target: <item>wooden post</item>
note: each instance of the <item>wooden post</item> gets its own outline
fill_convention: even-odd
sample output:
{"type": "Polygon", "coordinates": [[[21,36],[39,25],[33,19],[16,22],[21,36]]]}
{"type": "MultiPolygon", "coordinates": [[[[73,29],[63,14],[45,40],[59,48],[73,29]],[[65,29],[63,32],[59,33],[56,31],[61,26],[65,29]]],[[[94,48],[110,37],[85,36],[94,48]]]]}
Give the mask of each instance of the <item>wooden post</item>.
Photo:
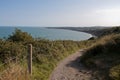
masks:
{"type": "Polygon", "coordinates": [[[32,44],[29,44],[28,47],[28,71],[31,76],[32,74],[32,44]]]}

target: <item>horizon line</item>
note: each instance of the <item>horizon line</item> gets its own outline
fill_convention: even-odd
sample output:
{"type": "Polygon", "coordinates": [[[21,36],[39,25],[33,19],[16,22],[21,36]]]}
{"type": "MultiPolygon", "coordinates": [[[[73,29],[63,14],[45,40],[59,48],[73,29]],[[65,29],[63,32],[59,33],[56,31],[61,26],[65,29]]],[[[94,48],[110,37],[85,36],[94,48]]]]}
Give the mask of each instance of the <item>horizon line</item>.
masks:
{"type": "Polygon", "coordinates": [[[0,25],[0,27],[119,27],[120,25],[114,26],[7,26],[9,25],[5,26],[0,25]]]}

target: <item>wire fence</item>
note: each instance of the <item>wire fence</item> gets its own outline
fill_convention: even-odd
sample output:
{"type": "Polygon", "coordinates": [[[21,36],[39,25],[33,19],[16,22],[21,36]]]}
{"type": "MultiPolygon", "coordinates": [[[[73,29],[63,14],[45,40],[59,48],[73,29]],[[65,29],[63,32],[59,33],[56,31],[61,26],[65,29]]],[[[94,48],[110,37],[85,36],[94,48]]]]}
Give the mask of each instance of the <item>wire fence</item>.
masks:
{"type": "Polygon", "coordinates": [[[17,56],[7,59],[7,61],[1,63],[0,66],[0,80],[30,80],[30,79],[29,75],[30,77],[32,73],[32,54],[31,56],[32,52],[32,45],[29,45],[28,50],[28,55],[26,55],[21,58],[18,56],[17,56]]]}

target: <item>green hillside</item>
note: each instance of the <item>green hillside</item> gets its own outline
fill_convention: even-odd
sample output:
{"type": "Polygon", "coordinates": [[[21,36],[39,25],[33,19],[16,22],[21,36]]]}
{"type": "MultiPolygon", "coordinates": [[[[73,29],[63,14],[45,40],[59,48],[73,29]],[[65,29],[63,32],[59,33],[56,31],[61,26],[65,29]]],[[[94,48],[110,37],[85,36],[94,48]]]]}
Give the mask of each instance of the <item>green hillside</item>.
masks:
{"type": "Polygon", "coordinates": [[[101,33],[100,37],[101,36],[108,35],[110,34],[114,34],[112,33],[116,34],[120,33],[120,27],[118,26],[119,27],[114,27],[106,29],[104,29],[100,31],[101,33]]]}
{"type": "Polygon", "coordinates": [[[95,43],[90,47],[89,47],[81,58],[81,62],[85,64],[86,66],[92,70],[93,70],[94,74],[93,76],[96,76],[98,80],[120,80],[120,27],[113,27],[115,28],[106,29],[104,33],[101,35],[104,37],[101,37],[97,39],[96,38],[96,43],[95,43]]]}

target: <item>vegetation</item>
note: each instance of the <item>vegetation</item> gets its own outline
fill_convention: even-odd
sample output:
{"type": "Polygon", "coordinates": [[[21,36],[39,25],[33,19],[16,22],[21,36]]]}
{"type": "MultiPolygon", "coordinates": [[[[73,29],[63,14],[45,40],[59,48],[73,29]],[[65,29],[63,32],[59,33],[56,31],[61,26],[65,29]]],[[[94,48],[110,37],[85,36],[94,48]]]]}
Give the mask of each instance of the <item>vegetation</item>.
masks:
{"type": "Polygon", "coordinates": [[[109,28],[101,30],[100,30],[96,33],[100,32],[100,36],[102,36],[109,35],[114,33],[115,34],[119,34],[120,32],[120,27],[118,26],[116,27],[109,28]]]}
{"type": "Polygon", "coordinates": [[[103,37],[101,37],[97,39],[96,38],[96,43],[95,43],[90,47],[89,47],[81,58],[81,62],[83,63],[89,68],[93,70],[94,74],[93,76],[95,76],[99,79],[97,80],[120,80],[120,36],[119,32],[120,34],[119,30],[120,32],[120,27],[114,27],[116,28],[112,28],[108,30],[105,31],[109,31],[104,33],[103,37]]]}
{"type": "MultiPolygon", "coordinates": [[[[29,80],[28,75],[29,75],[26,71],[27,66],[26,65],[27,63],[25,58],[23,58],[27,56],[27,46],[29,43],[33,45],[33,74],[32,79],[35,80],[47,80],[50,74],[60,60],[61,60],[72,53],[73,53],[78,50],[92,44],[93,41],[94,43],[94,40],[86,41],[80,41],[62,40],[53,41],[42,39],[37,40],[32,38],[31,35],[18,29],[16,29],[14,33],[11,35],[10,35],[8,39],[4,40],[1,39],[0,42],[0,60],[1,65],[8,61],[12,58],[17,57],[17,59],[16,58],[11,61],[12,63],[16,63],[17,60],[17,63],[14,67],[14,68],[9,68],[11,69],[10,71],[9,69],[10,73],[12,69],[15,69],[16,69],[18,65],[20,69],[21,67],[23,70],[20,74],[26,73],[26,77],[22,75],[19,75],[17,79],[18,80],[25,80],[23,79],[29,80]],[[18,63],[19,61],[20,63],[19,65],[18,63]]],[[[1,72],[7,68],[5,67],[8,67],[12,65],[10,64],[4,64],[0,71],[2,71],[1,72]]],[[[15,80],[12,77],[7,76],[7,79],[10,79],[15,80]]],[[[6,72],[4,75],[8,75],[6,72]]],[[[2,79],[4,80],[4,78],[2,79]]],[[[16,70],[13,70],[14,71],[16,70]]]]}
{"type": "Polygon", "coordinates": [[[98,80],[120,80],[120,33],[120,28],[118,27],[115,28],[105,29],[100,37],[96,39],[97,38],[90,38],[89,40],[83,41],[62,40],[50,41],[51,40],[41,39],[35,39],[29,34],[18,29],[16,29],[14,33],[7,38],[6,40],[0,39],[0,73],[7,69],[8,68],[10,69],[9,72],[3,74],[7,76],[3,76],[1,80],[10,79],[14,80],[12,77],[13,74],[16,74],[17,70],[15,69],[22,69],[22,71],[18,73],[19,75],[15,78],[18,80],[28,80],[31,78],[34,80],[48,80],[49,76],[52,71],[56,66],[59,61],[63,59],[67,56],[82,48],[86,48],[86,50],[82,57],[81,58],[81,62],[85,64],[88,68],[92,69],[94,73],[93,76],[97,77],[98,80]],[[26,64],[27,50],[27,46],[28,44],[32,44],[33,46],[33,76],[30,76],[26,71],[27,66],[26,64]],[[5,64],[3,63],[10,61],[8,60],[15,57],[18,57],[9,62],[11,63],[9,64],[5,64]],[[13,62],[16,65],[14,66],[13,67],[13,62]],[[25,76],[23,75],[21,74],[25,74],[25,76]]]}
{"type": "Polygon", "coordinates": [[[9,36],[8,40],[15,42],[21,42],[19,41],[24,42],[28,42],[33,41],[33,39],[31,35],[26,32],[22,32],[21,30],[16,28],[15,31],[14,33],[13,31],[13,34],[9,36]]]}

